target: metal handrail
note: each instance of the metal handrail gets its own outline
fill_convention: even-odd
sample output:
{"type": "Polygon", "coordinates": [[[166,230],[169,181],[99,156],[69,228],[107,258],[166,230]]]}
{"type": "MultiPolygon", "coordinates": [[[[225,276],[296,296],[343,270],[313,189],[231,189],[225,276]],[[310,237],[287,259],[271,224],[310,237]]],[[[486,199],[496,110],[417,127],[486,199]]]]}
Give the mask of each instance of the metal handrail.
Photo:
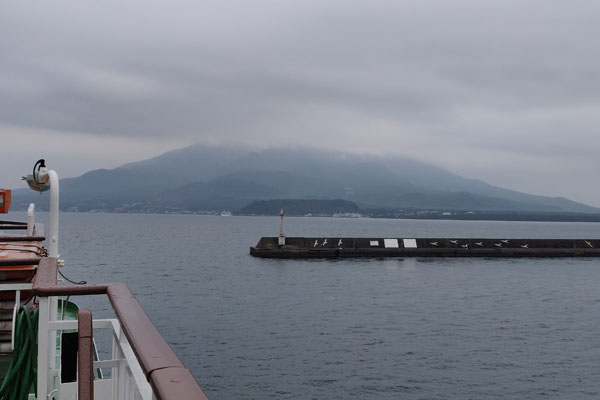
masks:
{"type": "Polygon", "coordinates": [[[151,321],[133,294],[125,284],[115,283],[96,285],[79,285],[57,286],[57,258],[41,258],[32,291],[38,297],[90,295],[106,294],[110,301],[124,332],[157,399],[162,400],[196,399],[207,400],[206,396],[192,374],[183,364],[176,355],[151,321]]]}

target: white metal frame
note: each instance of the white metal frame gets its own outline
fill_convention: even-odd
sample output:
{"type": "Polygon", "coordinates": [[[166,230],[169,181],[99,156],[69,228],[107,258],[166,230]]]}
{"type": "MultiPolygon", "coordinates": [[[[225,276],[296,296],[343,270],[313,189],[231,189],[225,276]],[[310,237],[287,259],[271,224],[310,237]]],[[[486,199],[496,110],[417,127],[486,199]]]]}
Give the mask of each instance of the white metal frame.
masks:
{"type": "MultiPolygon", "coordinates": [[[[112,359],[94,361],[94,368],[112,368],[111,379],[97,379],[94,384],[96,389],[100,391],[97,398],[117,400],[150,400],[154,399],[153,391],[145,376],[132,348],[122,330],[118,319],[94,319],[93,324],[93,329],[110,329],[112,333],[112,359]]],[[[56,362],[60,356],[52,363],[49,345],[52,334],[64,330],[78,330],[78,322],[74,320],[54,320],[50,319],[48,306],[50,298],[40,298],[39,307],[40,311],[38,349],[38,400],[45,400],[44,393],[48,395],[58,386],[58,399],[68,399],[76,389],[72,383],[63,384],[57,380],[60,374],[52,365],[61,364],[56,362]]]]}

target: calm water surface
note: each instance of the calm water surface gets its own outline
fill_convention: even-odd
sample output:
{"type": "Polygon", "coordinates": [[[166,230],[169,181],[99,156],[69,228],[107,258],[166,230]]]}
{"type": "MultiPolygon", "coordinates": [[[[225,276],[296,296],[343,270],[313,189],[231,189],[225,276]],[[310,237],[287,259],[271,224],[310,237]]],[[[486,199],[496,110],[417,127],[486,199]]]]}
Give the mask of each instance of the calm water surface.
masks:
{"type": "MultiPolygon", "coordinates": [[[[247,254],[260,237],[278,235],[278,218],[63,213],[61,219],[61,254],[67,263],[63,270],[71,279],[95,282],[125,281],[184,363],[189,367],[211,399],[544,399],[591,399],[600,396],[600,260],[588,259],[456,259],[401,259],[318,261],[254,259],[247,254]]],[[[522,223],[309,218],[286,218],[286,232],[292,236],[374,236],[383,237],[454,236],[564,238],[600,238],[600,223],[522,223]]],[[[95,316],[110,316],[108,302],[96,298],[78,303],[94,308],[95,316]]]]}

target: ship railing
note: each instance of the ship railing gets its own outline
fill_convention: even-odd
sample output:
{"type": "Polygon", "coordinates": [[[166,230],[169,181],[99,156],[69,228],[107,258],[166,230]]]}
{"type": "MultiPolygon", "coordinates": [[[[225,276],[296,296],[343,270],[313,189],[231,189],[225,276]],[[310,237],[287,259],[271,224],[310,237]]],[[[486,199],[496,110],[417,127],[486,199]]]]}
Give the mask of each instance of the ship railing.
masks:
{"type": "MultiPolygon", "coordinates": [[[[124,334],[118,319],[90,319],[89,333],[99,329],[106,329],[111,332],[112,340],[111,359],[94,361],[86,368],[82,363],[78,363],[78,382],[58,382],[58,390],[59,398],[64,399],[76,398],[75,393],[79,392],[81,385],[86,385],[86,380],[93,382],[95,398],[104,399],[136,399],[149,400],[155,398],[152,388],[143,371],[128,340],[124,334]],[[110,378],[103,378],[93,379],[96,371],[111,368],[110,378]]],[[[81,323],[81,314],[87,312],[92,317],[88,310],[79,310],[78,320],[64,320],[48,321],[47,332],[70,330],[82,332],[81,323]]],[[[45,368],[46,374],[39,379],[49,381],[56,380],[61,374],[58,370],[58,376],[52,377],[52,368],[45,368]]],[[[78,354],[92,354],[93,347],[86,348],[79,338],[78,354]]],[[[89,383],[83,392],[90,393],[89,383]]],[[[44,346],[40,346],[39,351],[46,351],[44,342],[44,346]]]]}
{"type": "Polygon", "coordinates": [[[54,397],[58,399],[75,398],[75,392],[80,400],[93,398],[118,400],[127,399],[157,400],[208,399],[191,373],[182,363],[151,321],[127,286],[122,283],[94,285],[57,285],[57,258],[41,258],[32,290],[39,302],[38,347],[38,400],[47,399],[54,397]],[[92,319],[88,310],[79,310],[79,321],[58,320],[56,313],[52,312],[59,296],[79,296],[83,295],[107,295],[116,315],[114,319],[92,319]],[[56,332],[69,329],[79,330],[78,351],[78,377],[76,383],[60,383],[60,361],[54,345],[56,332]],[[86,362],[85,357],[91,353],[91,339],[94,329],[109,329],[112,337],[112,348],[111,359],[86,362]],[[111,368],[110,378],[94,378],[94,370],[111,368]]]}

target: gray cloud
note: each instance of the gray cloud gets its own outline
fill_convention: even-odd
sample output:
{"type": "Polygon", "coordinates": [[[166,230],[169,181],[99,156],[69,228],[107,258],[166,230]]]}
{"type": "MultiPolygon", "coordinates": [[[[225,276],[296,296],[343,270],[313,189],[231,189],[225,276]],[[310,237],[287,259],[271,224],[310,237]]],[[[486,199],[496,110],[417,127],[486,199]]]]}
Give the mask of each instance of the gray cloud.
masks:
{"type": "MultiPolygon", "coordinates": [[[[115,138],[125,137],[132,160],[182,143],[203,142],[256,146],[311,145],[355,152],[408,155],[444,166],[458,173],[520,190],[551,195],[563,195],[600,206],[600,190],[588,187],[600,168],[596,155],[600,149],[600,51],[595,42],[600,33],[600,3],[589,1],[434,0],[426,1],[177,1],[173,2],[147,1],[86,3],[64,0],[46,8],[20,1],[2,5],[0,23],[0,124],[34,132],[66,132],[105,141],[107,149],[115,138]]],[[[106,156],[107,166],[113,166],[123,158],[106,156]]]]}

